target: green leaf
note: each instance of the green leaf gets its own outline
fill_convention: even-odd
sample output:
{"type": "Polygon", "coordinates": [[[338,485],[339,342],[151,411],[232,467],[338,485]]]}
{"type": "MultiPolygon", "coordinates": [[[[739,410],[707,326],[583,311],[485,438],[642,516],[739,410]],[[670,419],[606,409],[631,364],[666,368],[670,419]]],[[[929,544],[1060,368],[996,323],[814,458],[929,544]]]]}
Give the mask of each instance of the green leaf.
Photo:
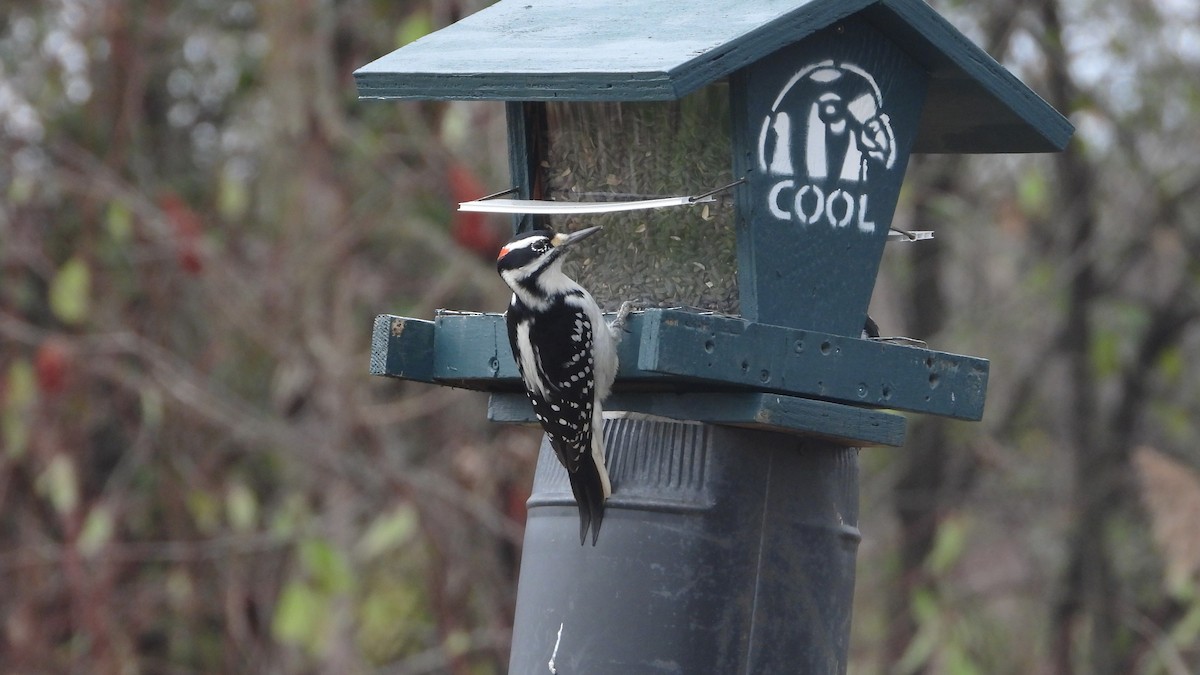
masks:
{"type": "Polygon", "coordinates": [[[10,365],[6,390],[6,402],[9,407],[23,408],[30,405],[35,401],[37,392],[35,371],[32,364],[28,359],[18,358],[10,365]]]}
{"type": "Polygon", "coordinates": [[[1158,360],[1157,367],[1164,379],[1173,382],[1177,382],[1183,374],[1184,368],[1186,364],[1182,349],[1177,344],[1163,350],[1158,360]]]}
{"type": "Polygon", "coordinates": [[[430,33],[433,28],[431,17],[428,12],[422,11],[417,11],[407,18],[400,26],[396,34],[397,46],[402,46],[414,41],[430,33]]]}
{"type": "Polygon", "coordinates": [[[270,532],[280,538],[292,538],[303,525],[310,520],[311,516],[303,496],[299,494],[293,493],[287,495],[280,506],[273,511],[269,526],[270,532]]]}
{"type": "Polygon", "coordinates": [[[300,557],[306,570],[308,571],[317,587],[330,594],[345,592],[351,588],[353,580],[352,571],[344,555],[326,540],[313,538],[303,541],[300,546],[300,557]]]}
{"type": "Polygon", "coordinates": [[[375,580],[371,585],[371,591],[363,596],[358,606],[358,634],[360,642],[367,653],[383,655],[394,654],[396,649],[416,634],[422,636],[429,627],[430,613],[423,603],[420,582],[412,576],[403,576],[386,580],[375,580]]]}
{"type": "Polygon", "coordinates": [[[967,528],[963,517],[952,517],[944,520],[939,526],[933,548],[928,557],[926,563],[931,572],[937,575],[942,575],[958,562],[965,548],[967,536],[967,528]]]}
{"type": "Polygon", "coordinates": [[[941,640],[941,623],[937,601],[933,593],[925,589],[918,589],[912,593],[910,605],[918,624],[917,633],[910,642],[905,652],[893,667],[893,672],[907,675],[921,670],[930,660],[935,653],[941,640]]]}
{"type": "Polygon", "coordinates": [[[105,219],[105,224],[109,235],[117,244],[123,244],[129,241],[133,232],[133,222],[132,213],[126,205],[119,200],[114,200],[108,204],[105,219]]]}
{"type": "Polygon", "coordinates": [[[1017,188],[1018,203],[1023,211],[1027,214],[1039,216],[1049,213],[1049,192],[1047,182],[1041,171],[1035,169],[1026,171],[1021,175],[1017,188]]]}
{"type": "Polygon", "coordinates": [[[149,387],[144,387],[140,393],[140,398],[141,418],[143,426],[147,429],[157,429],[161,426],[164,413],[164,406],[162,394],[156,389],[149,387]]]}
{"type": "Polygon", "coordinates": [[[250,197],[245,180],[237,176],[232,172],[227,170],[222,172],[218,187],[217,204],[218,210],[222,217],[229,221],[237,221],[244,217],[249,207],[250,197]]]}
{"type": "Polygon", "coordinates": [[[59,455],[53,458],[48,466],[38,478],[35,485],[37,492],[49,500],[57,512],[61,514],[69,513],[75,509],[79,501],[79,489],[76,470],[73,462],[66,455],[59,455]]]}
{"type": "Polygon", "coordinates": [[[294,580],[284,588],[277,603],[272,623],[272,630],[275,637],[281,641],[306,647],[315,653],[321,651],[328,613],[329,598],[316,592],[306,584],[294,580]]]}
{"type": "Polygon", "coordinates": [[[936,595],[930,590],[926,588],[919,588],[913,590],[910,604],[914,617],[918,623],[923,625],[936,622],[940,614],[940,610],[936,595]]]}
{"type": "Polygon", "coordinates": [[[1107,330],[1097,330],[1094,338],[1090,346],[1090,360],[1095,374],[1100,377],[1110,376],[1119,372],[1121,365],[1121,344],[1120,337],[1115,331],[1107,330]]]}
{"type": "Polygon", "coordinates": [[[195,586],[191,577],[185,569],[175,568],[168,573],[164,586],[168,601],[173,608],[180,609],[194,607],[195,586]]]}
{"type": "Polygon", "coordinates": [[[8,195],[8,201],[14,206],[18,206],[26,203],[34,196],[36,184],[30,175],[19,174],[10,181],[8,195]]]}
{"type": "Polygon", "coordinates": [[[417,531],[418,521],[416,510],[408,505],[401,505],[389,513],[380,515],[369,526],[356,546],[356,552],[364,558],[371,559],[383,553],[396,549],[409,541],[417,531]]]}
{"type": "Polygon", "coordinates": [[[256,525],[258,507],[257,500],[253,492],[243,483],[235,482],[227,489],[225,506],[227,517],[234,531],[245,532],[253,530],[256,525]]]}
{"type": "Polygon", "coordinates": [[[443,648],[448,655],[453,656],[457,656],[467,653],[471,648],[472,644],[470,636],[468,633],[462,630],[456,630],[449,633],[446,637],[443,643],[443,648]]]}
{"type": "Polygon", "coordinates": [[[971,658],[964,646],[954,641],[948,641],[943,646],[943,657],[945,672],[951,675],[982,675],[982,671],[971,658]]]}
{"type": "Polygon", "coordinates": [[[188,494],[186,500],[187,507],[198,529],[207,534],[214,533],[219,528],[221,507],[218,499],[208,492],[196,488],[188,494]]]}
{"type": "Polygon", "coordinates": [[[93,557],[103,549],[111,540],[115,529],[113,516],[109,508],[103,505],[94,507],[90,510],[84,522],[78,541],[79,548],[85,557],[93,557]]]}
{"type": "Polygon", "coordinates": [[[51,310],[57,318],[65,324],[74,325],[82,323],[87,318],[91,283],[90,271],[85,261],[77,256],[67,261],[58,271],[51,283],[49,291],[49,302],[51,310]]]}
{"type": "Polygon", "coordinates": [[[26,421],[27,417],[24,413],[11,407],[6,407],[0,420],[3,427],[3,435],[5,452],[8,457],[15,460],[23,457],[28,446],[29,436],[29,427],[26,421]]]}
{"type": "Polygon", "coordinates": [[[1166,431],[1169,438],[1181,444],[1186,444],[1194,437],[1192,412],[1189,407],[1175,402],[1155,404],[1152,409],[1156,417],[1166,431]]]}
{"type": "Polygon", "coordinates": [[[30,410],[35,402],[37,393],[34,369],[28,359],[21,358],[16,360],[10,365],[7,380],[5,404],[2,420],[5,453],[12,459],[17,459],[23,456],[27,448],[30,432],[28,420],[30,410]]]}
{"type": "Polygon", "coordinates": [[[1186,614],[1175,625],[1171,632],[1171,636],[1175,644],[1182,646],[1195,645],[1200,638],[1200,598],[1194,598],[1186,614]]]}

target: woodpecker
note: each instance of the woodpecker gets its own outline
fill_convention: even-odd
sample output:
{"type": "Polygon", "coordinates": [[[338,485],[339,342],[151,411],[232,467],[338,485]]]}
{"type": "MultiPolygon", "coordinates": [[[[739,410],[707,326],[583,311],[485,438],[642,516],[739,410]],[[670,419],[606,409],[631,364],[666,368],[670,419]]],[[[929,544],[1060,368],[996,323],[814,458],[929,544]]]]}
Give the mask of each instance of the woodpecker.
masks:
{"type": "Polygon", "coordinates": [[[600,231],[600,226],[564,234],[542,229],[518,234],[500,250],[497,260],[497,271],[513,292],[506,316],[510,344],[529,399],[559,461],[567,471],[580,516],[580,540],[583,545],[590,526],[595,546],[611,484],[605,464],[601,403],[609,393],[618,368],[617,347],[630,304],[624,304],[612,326],[605,322],[599,306],[586,290],[562,272],[562,262],[570,246],[600,231]]]}

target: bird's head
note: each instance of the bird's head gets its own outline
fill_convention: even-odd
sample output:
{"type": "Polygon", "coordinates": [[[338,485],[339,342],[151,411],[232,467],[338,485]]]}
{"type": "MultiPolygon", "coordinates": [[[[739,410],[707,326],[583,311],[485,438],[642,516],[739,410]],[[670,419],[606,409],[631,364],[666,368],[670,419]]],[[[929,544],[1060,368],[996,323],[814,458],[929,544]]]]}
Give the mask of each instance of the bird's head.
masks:
{"type": "Polygon", "coordinates": [[[601,227],[597,226],[569,233],[558,233],[548,230],[536,230],[518,234],[500,250],[497,259],[497,270],[509,286],[516,290],[520,287],[527,287],[535,285],[545,287],[546,283],[552,281],[547,275],[561,275],[560,262],[570,246],[601,230],[601,227]]]}

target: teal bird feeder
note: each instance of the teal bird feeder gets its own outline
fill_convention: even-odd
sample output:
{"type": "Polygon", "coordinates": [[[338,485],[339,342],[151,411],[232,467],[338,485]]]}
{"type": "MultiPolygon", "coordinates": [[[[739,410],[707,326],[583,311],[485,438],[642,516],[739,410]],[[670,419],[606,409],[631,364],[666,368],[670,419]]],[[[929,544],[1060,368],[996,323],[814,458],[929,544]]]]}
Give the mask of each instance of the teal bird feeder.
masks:
{"type": "MultiPolygon", "coordinates": [[[[467,99],[506,102],[515,231],[606,226],[572,253],[567,270],[610,311],[626,299],[641,302],[622,344],[615,393],[606,403],[607,460],[613,488],[597,545],[579,546],[577,513],[564,471],[544,443],[537,466],[521,565],[510,673],[844,673],[846,667],[858,532],[858,448],[903,444],[907,411],[977,421],[983,414],[989,365],[985,359],[864,338],[862,328],[910,154],[1060,152],[1074,131],[1069,122],[920,0],[715,0],[707,2],[612,0],[503,0],[358,69],[354,76],[363,99],[467,99]],[[530,202],[609,204],[704,192],[734,183],[734,187],[680,207],[583,214],[564,209],[545,215],[530,202]]],[[[382,315],[376,318],[370,363],[373,374],[490,392],[489,417],[497,422],[534,423],[499,314],[454,312],[427,319],[382,315]]]]}

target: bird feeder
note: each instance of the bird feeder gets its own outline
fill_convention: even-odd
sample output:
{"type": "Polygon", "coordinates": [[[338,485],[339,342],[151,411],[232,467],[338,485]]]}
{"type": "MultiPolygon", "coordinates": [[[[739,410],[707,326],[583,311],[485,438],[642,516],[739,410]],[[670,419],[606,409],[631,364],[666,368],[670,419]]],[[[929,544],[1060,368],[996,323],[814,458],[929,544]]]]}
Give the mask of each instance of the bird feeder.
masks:
{"type": "MultiPolygon", "coordinates": [[[[732,188],[682,207],[588,215],[517,213],[515,229],[606,227],[572,253],[567,270],[607,308],[635,299],[648,309],[631,317],[605,433],[613,492],[597,546],[579,546],[574,505],[563,470],[544,445],[537,465],[521,570],[510,672],[845,672],[857,541],[857,447],[902,445],[906,411],[975,421],[982,417],[989,364],[985,359],[863,338],[866,313],[910,153],[1048,152],[1062,150],[1074,130],[1066,120],[920,0],[661,1],[611,0],[504,0],[364,66],[355,73],[360,98],[505,100],[512,185],[521,201],[610,203],[703,192],[737,182],[732,188]]],[[[454,312],[430,320],[383,315],[376,320],[370,365],[374,374],[492,392],[488,416],[499,422],[532,423],[500,314],[454,312]]]]}

